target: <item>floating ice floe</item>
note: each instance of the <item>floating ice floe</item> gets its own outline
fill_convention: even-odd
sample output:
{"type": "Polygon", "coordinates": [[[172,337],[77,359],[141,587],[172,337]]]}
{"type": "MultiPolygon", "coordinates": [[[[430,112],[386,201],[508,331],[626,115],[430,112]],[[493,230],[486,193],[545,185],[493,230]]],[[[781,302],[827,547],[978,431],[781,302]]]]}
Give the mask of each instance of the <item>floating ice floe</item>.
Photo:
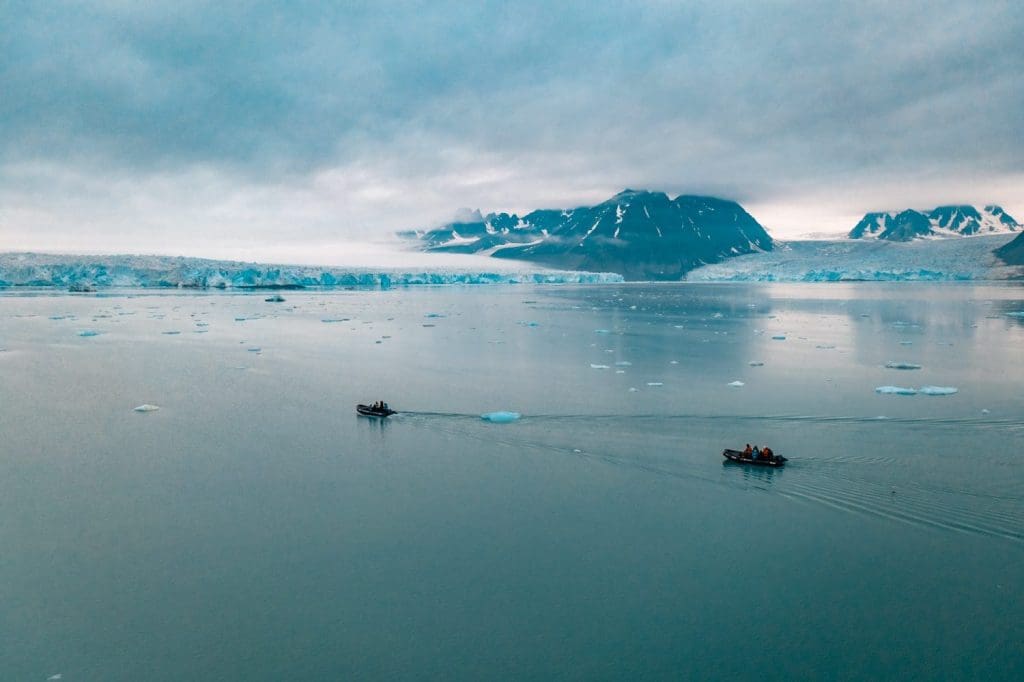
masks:
{"type": "Polygon", "coordinates": [[[922,386],[919,390],[920,393],[924,395],[935,396],[945,396],[954,394],[958,392],[958,388],[954,387],[932,386],[922,386]]]}
{"type": "Polygon", "coordinates": [[[818,349],[834,349],[837,347],[833,344],[819,344],[815,346],[818,349]]]}
{"type": "Polygon", "coordinates": [[[897,362],[891,361],[885,363],[885,368],[901,370],[917,370],[922,368],[920,364],[905,362],[897,362]]]}
{"type": "Polygon", "coordinates": [[[874,388],[876,393],[888,395],[915,395],[918,391],[915,389],[910,387],[888,386],[882,386],[874,388]]]}
{"type": "Polygon", "coordinates": [[[178,335],[182,332],[175,330],[171,330],[173,331],[165,331],[161,333],[164,335],[178,335]]]}
{"type": "Polygon", "coordinates": [[[83,337],[90,337],[99,336],[100,332],[93,330],[83,330],[78,332],[78,336],[83,337]]]}
{"type": "Polygon", "coordinates": [[[902,340],[898,342],[900,345],[907,346],[913,345],[913,341],[904,340],[902,340]]]}
{"type": "Polygon", "coordinates": [[[132,409],[137,412],[151,412],[156,411],[160,409],[160,407],[155,405],[149,404],[142,404],[132,409]]]}
{"type": "Polygon", "coordinates": [[[730,382],[727,386],[734,387],[741,387],[745,386],[745,383],[741,381],[737,380],[736,381],[730,382]]]}
{"type": "Polygon", "coordinates": [[[507,411],[497,411],[495,412],[481,414],[481,419],[494,423],[508,423],[516,421],[521,417],[520,413],[507,411]]]}
{"type": "Polygon", "coordinates": [[[664,385],[663,382],[647,382],[646,386],[653,387],[660,387],[664,385]]]}
{"type": "Polygon", "coordinates": [[[629,361],[617,361],[614,365],[621,367],[631,366],[633,364],[629,361]]]}
{"type": "Polygon", "coordinates": [[[609,366],[604,364],[598,364],[592,363],[591,362],[590,367],[594,369],[609,369],[609,366]]]}
{"type": "Polygon", "coordinates": [[[639,388],[638,390],[636,387],[631,387],[627,390],[630,392],[638,392],[639,388]]]}
{"type": "Polygon", "coordinates": [[[609,334],[611,330],[603,329],[596,329],[595,328],[594,333],[601,334],[609,334]]]}
{"type": "Polygon", "coordinates": [[[772,340],[786,340],[786,336],[784,335],[775,335],[771,336],[772,340]]]}
{"type": "Polygon", "coordinates": [[[751,361],[747,364],[752,367],[759,367],[764,366],[764,362],[762,361],[751,361]]]}

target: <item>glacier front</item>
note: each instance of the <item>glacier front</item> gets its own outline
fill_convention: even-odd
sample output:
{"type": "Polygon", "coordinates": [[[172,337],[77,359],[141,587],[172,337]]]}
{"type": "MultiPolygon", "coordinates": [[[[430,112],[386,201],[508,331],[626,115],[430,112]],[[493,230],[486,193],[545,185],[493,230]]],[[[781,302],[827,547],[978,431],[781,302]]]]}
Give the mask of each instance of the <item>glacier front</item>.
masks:
{"type": "Polygon", "coordinates": [[[110,287],[125,288],[147,287],[170,288],[273,289],[320,287],[362,287],[387,288],[398,286],[464,284],[618,283],[624,280],[619,274],[553,270],[515,263],[496,264],[492,271],[483,271],[465,268],[439,267],[435,270],[409,270],[398,268],[355,268],[264,264],[164,256],[81,256],[26,253],[0,253],[0,287],[56,287],[79,291],[110,287]]]}

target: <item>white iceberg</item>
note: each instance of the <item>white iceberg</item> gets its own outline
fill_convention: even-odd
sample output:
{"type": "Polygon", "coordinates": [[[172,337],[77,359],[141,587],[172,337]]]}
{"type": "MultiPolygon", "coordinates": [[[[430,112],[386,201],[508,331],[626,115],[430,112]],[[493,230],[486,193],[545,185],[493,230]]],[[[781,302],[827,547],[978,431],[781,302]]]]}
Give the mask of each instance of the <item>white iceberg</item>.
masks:
{"type": "Polygon", "coordinates": [[[143,404],[133,408],[134,411],[143,413],[156,411],[160,409],[160,407],[155,405],[149,404],[143,404]]]}
{"type": "Polygon", "coordinates": [[[908,387],[890,386],[882,386],[874,388],[876,393],[887,395],[914,395],[918,392],[916,389],[908,387]]]}
{"type": "Polygon", "coordinates": [[[734,387],[741,387],[745,386],[745,383],[741,381],[737,380],[736,381],[730,382],[727,386],[734,387]]]}
{"type": "Polygon", "coordinates": [[[932,396],[942,396],[951,395],[957,393],[959,389],[955,387],[932,386],[923,386],[918,390],[922,394],[932,396]]]}

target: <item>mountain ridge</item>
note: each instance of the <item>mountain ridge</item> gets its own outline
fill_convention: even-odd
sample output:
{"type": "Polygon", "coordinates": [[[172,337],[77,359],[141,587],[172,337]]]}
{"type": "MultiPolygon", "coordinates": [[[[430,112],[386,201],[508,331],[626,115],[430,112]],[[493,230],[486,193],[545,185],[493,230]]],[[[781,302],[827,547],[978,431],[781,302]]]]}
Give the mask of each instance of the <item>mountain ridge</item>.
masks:
{"type": "Polygon", "coordinates": [[[566,209],[538,209],[522,216],[506,213],[475,214],[459,211],[464,215],[480,215],[480,219],[467,222],[454,221],[438,228],[402,234],[419,240],[422,251],[476,253],[499,258],[525,260],[559,268],[616,272],[631,280],[679,280],[691,269],[736,255],[771,250],[774,242],[761,225],[735,201],[713,197],[682,194],[672,199],[665,192],[626,189],[595,205],[566,209]]]}
{"type": "Polygon", "coordinates": [[[907,209],[897,212],[868,212],[847,235],[851,239],[880,239],[892,241],[907,241],[920,238],[962,237],[984,234],[994,234],[1018,232],[1024,227],[998,205],[990,204],[979,210],[975,206],[949,204],[925,211],[907,209]]]}

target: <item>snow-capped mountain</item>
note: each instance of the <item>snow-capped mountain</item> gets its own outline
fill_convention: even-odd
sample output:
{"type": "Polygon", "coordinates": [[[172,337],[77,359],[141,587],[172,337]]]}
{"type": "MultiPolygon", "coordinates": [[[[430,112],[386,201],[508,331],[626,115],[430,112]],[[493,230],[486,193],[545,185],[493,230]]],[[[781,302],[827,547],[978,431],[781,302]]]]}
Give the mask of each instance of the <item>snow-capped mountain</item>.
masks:
{"type": "Polygon", "coordinates": [[[522,217],[505,213],[490,214],[468,222],[455,222],[433,230],[405,235],[420,238],[423,250],[481,253],[496,257],[532,261],[559,268],[616,272],[632,280],[677,280],[694,267],[742,254],[770,250],[773,242],[763,227],[736,202],[709,197],[682,195],[672,199],[660,192],[626,190],[597,205],[566,210],[536,210],[522,217]]]}
{"type": "Polygon", "coordinates": [[[947,205],[929,211],[905,210],[901,212],[877,212],[867,213],[848,235],[852,239],[874,238],[895,241],[907,241],[912,239],[928,237],[954,237],[1017,232],[1023,228],[999,206],[987,205],[981,210],[969,205],[947,205]]]}

